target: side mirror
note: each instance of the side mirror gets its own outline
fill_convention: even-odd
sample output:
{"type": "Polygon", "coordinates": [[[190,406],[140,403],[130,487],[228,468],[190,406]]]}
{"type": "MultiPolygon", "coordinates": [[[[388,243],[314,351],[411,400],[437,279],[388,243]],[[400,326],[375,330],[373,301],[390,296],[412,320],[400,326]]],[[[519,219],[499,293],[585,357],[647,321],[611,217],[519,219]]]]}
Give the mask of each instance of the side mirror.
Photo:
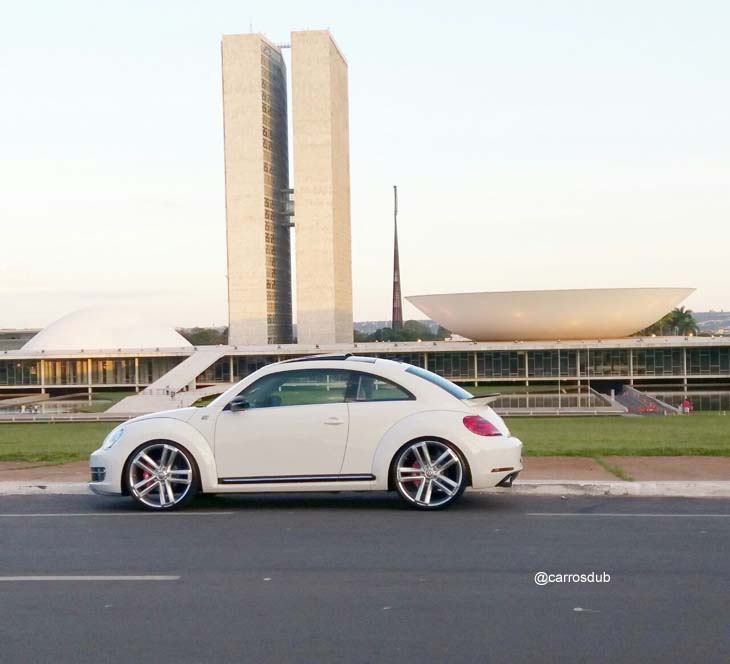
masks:
{"type": "Polygon", "coordinates": [[[250,404],[245,398],[241,396],[237,396],[229,402],[229,408],[232,412],[236,412],[245,410],[250,408],[250,404]]]}

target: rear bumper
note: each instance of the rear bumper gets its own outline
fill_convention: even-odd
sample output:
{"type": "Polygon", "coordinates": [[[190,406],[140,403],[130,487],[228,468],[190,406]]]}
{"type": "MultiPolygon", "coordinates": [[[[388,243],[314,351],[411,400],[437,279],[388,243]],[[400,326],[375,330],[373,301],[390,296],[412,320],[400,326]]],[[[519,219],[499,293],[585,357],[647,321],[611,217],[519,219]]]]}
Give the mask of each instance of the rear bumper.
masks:
{"type": "Polygon", "coordinates": [[[503,484],[511,487],[511,482],[508,478],[514,479],[523,468],[522,459],[522,442],[517,438],[510,436],[494,440],[494,445],[480,454],[471,468],[472,476],[472,487],[476,489],[491,488],[503,484]]]}

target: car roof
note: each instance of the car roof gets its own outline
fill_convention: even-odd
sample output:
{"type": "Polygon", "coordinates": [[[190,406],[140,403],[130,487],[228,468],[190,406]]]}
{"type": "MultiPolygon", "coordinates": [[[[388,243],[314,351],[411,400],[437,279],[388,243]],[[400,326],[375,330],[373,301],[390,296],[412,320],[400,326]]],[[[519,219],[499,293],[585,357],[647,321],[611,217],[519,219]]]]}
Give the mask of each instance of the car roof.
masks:
{"type": "Polygon", "coordinates": [[[335,368],[340,366],[344,369],[354,369],[358,368],[363,369],[368,365],[374,365],[383,369],[387,368],[391,369],[398,368],[406,369],[409,365],[399,361],[369,356],[358,356],[349,353],[337,355],[315,355],[289,359],[281,361],[271,366],[275,366],[279,367],[283,365],[293,368],[299,364],[304,364],[308,365],[312,362],[323,363],[325,368],[335,368]]]}

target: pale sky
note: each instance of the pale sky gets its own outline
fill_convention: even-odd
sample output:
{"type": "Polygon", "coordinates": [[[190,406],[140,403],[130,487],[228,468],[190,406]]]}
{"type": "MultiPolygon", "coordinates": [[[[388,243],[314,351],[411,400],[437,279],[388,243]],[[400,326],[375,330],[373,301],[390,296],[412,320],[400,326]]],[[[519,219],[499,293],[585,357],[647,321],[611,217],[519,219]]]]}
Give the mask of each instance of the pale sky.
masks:
{"type": "MultiPolygon", "coordinates": [[[[0,328],[41,326],[77,308],[109,302],[149,309],[176,325],[227,324],[220,39],[223,33],[261,32],[277,43],[288,42],[291,29],[330,29],[349,62],[354,319],[389,319],[392,251],[392,184],[399,185],[401,270],[404,294],[584,287],[693,286],[699,290],[685,302],[695,310],[730,308],[730,38],[730,2],[681,0],[402,2],[249,2],[221,0],[0,1],[0,328]]],[[[405,317],[425,317],[406,303],[405,317]]]]}

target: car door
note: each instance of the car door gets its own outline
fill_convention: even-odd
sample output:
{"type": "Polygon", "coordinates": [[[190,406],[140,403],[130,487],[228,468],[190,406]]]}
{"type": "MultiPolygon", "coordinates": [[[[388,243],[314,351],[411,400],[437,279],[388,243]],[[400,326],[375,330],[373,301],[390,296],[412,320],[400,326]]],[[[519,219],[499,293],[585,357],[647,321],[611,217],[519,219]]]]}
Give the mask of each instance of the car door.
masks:
{"type": "Polygon", "coordinates": [[[371,472],[374,452],[386,432],[402,419],[419,411],[424,408],[407,389],[386,378],[363,372],[353,371],[351,375],[347,401],[349,413],[349,432],[346,456],[341,473],[348,474],[367,473],[371,472]]]}
{"type": "Polygon", "coordinates": [[[340,473],[347,441],[349,417],[345,401],[349,371],[335,369],[297,369],[267,374],[243,390],[239,396],[248,403],[244,410],[233,411],[226,407],[218,416],[215,429],[215,454],[218,478],[252,483],[256,480],[272,482],[285,482],[289,478],[297,478],[336,475],[340,473]]]}

